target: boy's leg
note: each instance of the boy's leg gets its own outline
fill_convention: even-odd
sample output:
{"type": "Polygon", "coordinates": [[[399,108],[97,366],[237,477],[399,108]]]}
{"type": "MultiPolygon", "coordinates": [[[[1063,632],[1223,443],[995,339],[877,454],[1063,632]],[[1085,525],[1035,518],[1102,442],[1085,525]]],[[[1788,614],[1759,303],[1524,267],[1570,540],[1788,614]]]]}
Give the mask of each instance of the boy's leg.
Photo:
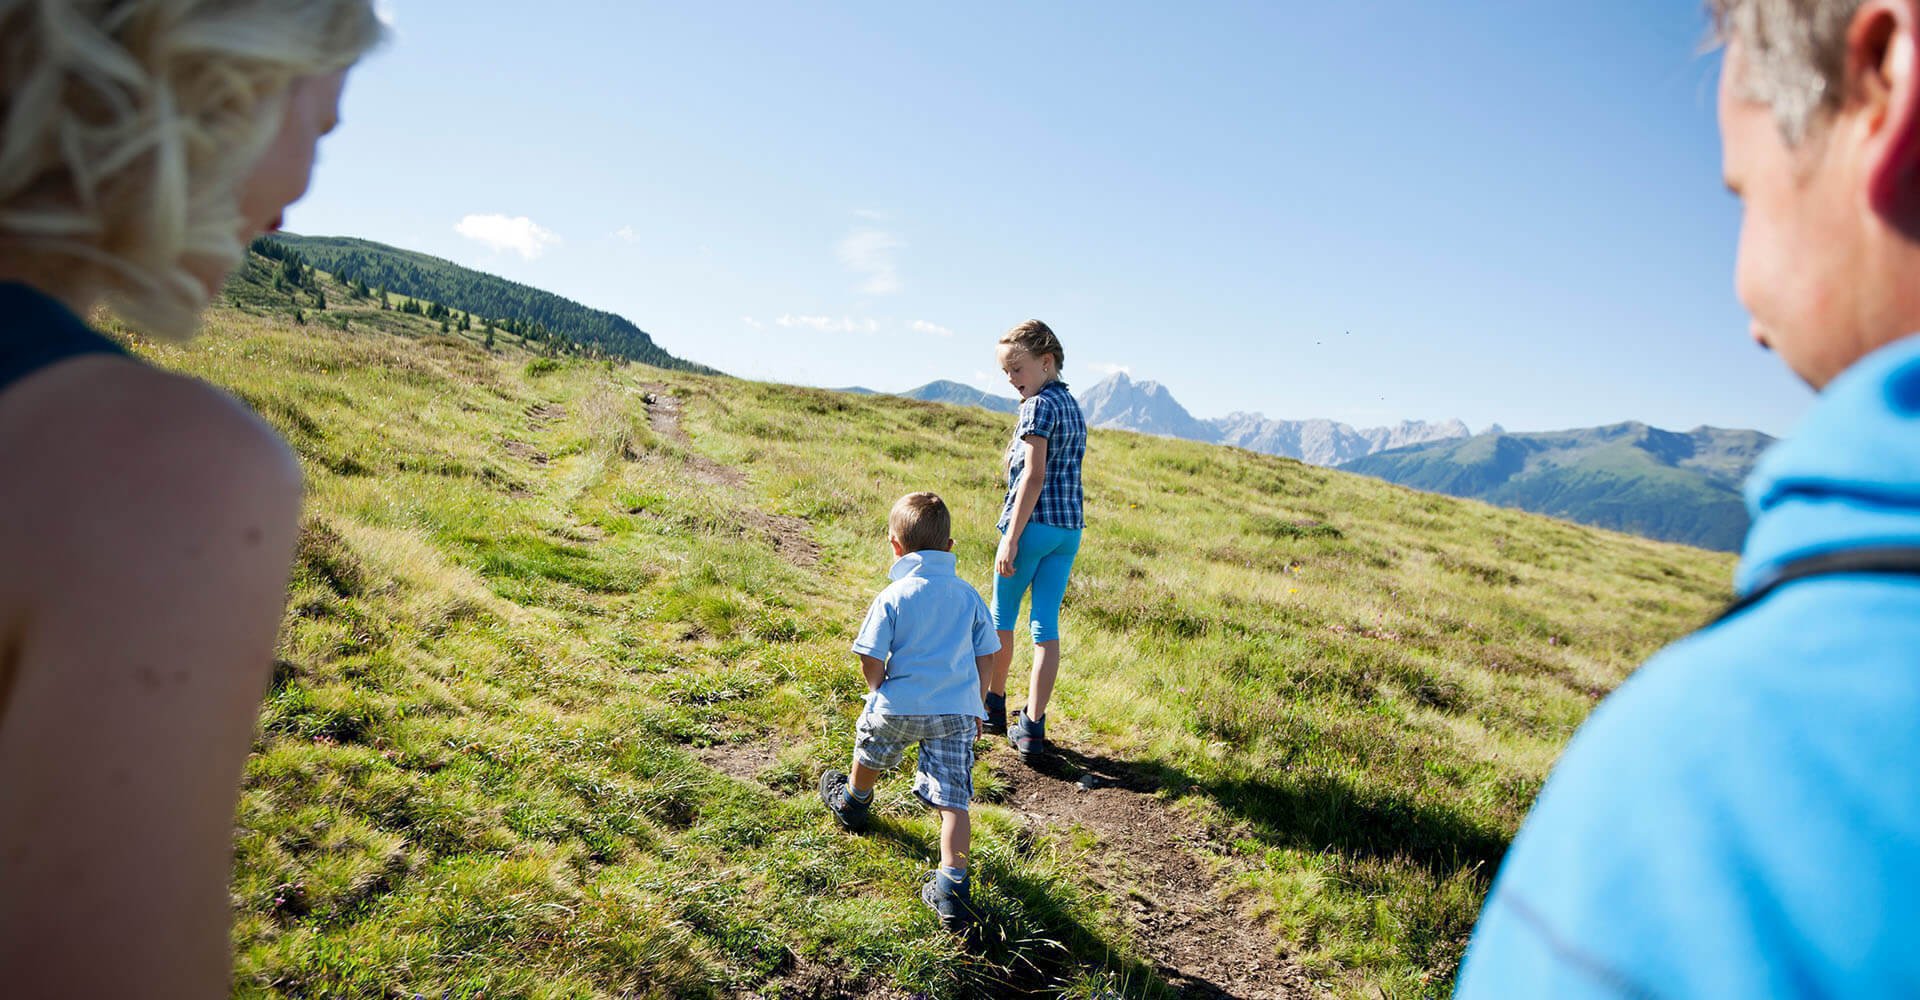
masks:
{"type": "Polygon", "coordinates": [[[929,875],[922,889],[922,900],[933,910],[943,926],[949,929],[963,929],[974,920],[967,866],[967,856],[970,846],[970,819],[968,810],[941,808],[941,867],[929,875]]]}
{"type": "Polygon", "coordinates": [[[957,930],[973,921],[967,870],[970,851],[970,805],[972,786],[974,720],[966,716],[944,716],[921,742],[915,793],[941,814],[940,868],[930,875],[922,890],[922,900],[935,911],[943,926],[957,930]]]}
{"type": "Polygon", "coordinates": [[[849,778],[849,786],[856,797],[864,799],[869,798],[882,772],[876,769],[868,767],[861,763],[856,752],[849,778]]]}
{"type": "Polygon", "coordinates": [[[899,763],[912,738],[904,738],[897,732],[898,724],[869,712],[863,712],[856,724],[856,739],[850,776],[830,769],[822,773],[819,786],[820,797],[842,827],[856,832],[865,828],[873,789],[880,774],[899,763]]]}
{"type": "Polygon", "coordinates": [[[939,810],[941,814],[941,867],[958,872],[963,879],[968,868],[970,849],[970,812],[965,810],[943,808],[939,810]]]}

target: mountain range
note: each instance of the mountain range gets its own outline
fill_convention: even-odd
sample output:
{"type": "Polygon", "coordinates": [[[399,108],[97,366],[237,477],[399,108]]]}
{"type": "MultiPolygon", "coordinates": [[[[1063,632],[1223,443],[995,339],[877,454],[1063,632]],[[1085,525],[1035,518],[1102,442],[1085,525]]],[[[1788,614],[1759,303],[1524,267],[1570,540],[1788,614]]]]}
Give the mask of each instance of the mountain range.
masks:
{"type": "Polygon", "coordinates": [[[1423,490],[1471,498],[1645,536],[1727,551],[1738,550],[1750,523],[1739,489],[1759,456],[1775,439],[1759,431],[1699,427],[1687,432],[1667,431],[1634,421],[1600,427],[1532,434],[1488,433],[1462,441],[1437,442],[1373,454],[1344,464],[1340,468],[1423,490]]]}
{"type": "MultiPolygon", "coordinates": [[[[1117,372],[1075,394],[1089,426],[1125,430],[1210,443],[1224,444],[1328,466],[1396,447],[1470,436],[1470,429],[1458,419],[1440,422],[1404,421],[1391,427],[1357,428],[1330,419],[1278,420],[1256,413],[1237,412],[1221,419],[1194,418],[1164,385],[1150,380],[1134,381],[1126,372],[1117,372]]],[[[940,380],[897,394],[908,398],[983,407],[997,412],[1016,413],[1019,403],[1014,398],[994,395],[957,382],[940,380]]],[[[844,391],[867,393],[871,390],[855,387],[844,391]]]]}
{"type": "MultiPolygon", "coordinates": [[[[1360,428],[1327,419],[1281,420],[1243,411],[1212,419],[1193,417],[1164,385],[1119,372],[1076,394],[1089,425],[1233,446],[1368,475],[1413,488],[1480,500],[1612,529],[1719,550],[1737,550],[1749,525],[1739,486],[1773,438],[1758,431],[1702,427],[1682,433],[1630,422],[1601,427],[1539,433],[1510,433],[1497,424],[1476,436],[1461,420],[1405,421],[1389,426],[1360,428]]],[[[1018,401],[942,380],[898,394],[906,397],[1014,412],[1018,401]]]]}

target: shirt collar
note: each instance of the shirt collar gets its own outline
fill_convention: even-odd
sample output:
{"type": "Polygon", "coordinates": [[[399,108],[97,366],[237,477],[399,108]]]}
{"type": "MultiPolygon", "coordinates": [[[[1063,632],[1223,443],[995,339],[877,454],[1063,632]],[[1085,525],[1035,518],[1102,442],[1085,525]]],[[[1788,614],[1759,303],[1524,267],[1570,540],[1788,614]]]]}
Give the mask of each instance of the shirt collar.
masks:
{"type": "Polygon", "coordinates": [[[941,575],[956,575],[956,558],[954,553],[936,550],[921,550],[906,554],[895,562],[889,572],[890,579],[898,580],[910,575],[930,576],[941,575]]]}

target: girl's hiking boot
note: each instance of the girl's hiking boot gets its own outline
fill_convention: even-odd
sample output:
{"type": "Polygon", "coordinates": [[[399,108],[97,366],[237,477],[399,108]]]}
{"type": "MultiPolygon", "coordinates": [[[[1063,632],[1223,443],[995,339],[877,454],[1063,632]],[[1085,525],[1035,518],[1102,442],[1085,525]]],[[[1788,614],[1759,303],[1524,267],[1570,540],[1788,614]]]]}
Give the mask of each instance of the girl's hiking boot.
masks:
{"type": "Polygon", "coordinates": [[[1008,730],[1008,720],[1005,693],[997,694],[989,692],[985,696],[984,701],[986,717],[983,727],[985,733],[993,735],[1005,735],[1008,730]]]}
{"type": "Polygon", "coordinates": [[[1013,748],[1027,763],[1032,764],[1042,759],[1049,753],[1050,747],[1046,738],[1044,717],[1038,720],[1028,718],[1022,710],[1014,713],[1012,721],[1007,730],[1008,739],[1013,748]]]}
{"type": "Polygon", "coordinates": [[[870,801],[862,801],[850,795],[848,775],[827,769],[821,776],[819,784],[820,797],[842,828],[851,832],[859,832],[865,829],[869,818],[870,801]]]}
{"type": "Polygon", "coordinates": [[[975,919],[968,882],[964,881],[956,884],[943,877],[937,870],[928,873],[920,895],[924,903],[935,912],[942,926],[949,931],[964,931],[969,928],[975,919]]]}

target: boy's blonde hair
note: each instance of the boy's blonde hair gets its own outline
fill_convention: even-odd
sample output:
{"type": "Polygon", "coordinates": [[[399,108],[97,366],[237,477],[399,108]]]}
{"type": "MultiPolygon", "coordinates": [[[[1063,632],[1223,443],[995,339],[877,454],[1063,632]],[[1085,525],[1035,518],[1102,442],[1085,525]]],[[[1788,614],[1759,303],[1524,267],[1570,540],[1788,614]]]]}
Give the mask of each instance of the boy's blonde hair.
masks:
{"type": "Polygon", "coordinates": [[[244,259],[240,191],[278,130],[291,86],[299,78],[345,69],[380,39],[382,29],[370,0],[0,0],[0,253],[42,273],[56,295],[107,299],[122,317],[149,333],[176,338],[192,333],[209,294],[188,261],[226,273],[244,259]]]}
{"type": "Polygon", "coordinates": [[[1058,338],[1046,323],[1036,319],[1030,319],[1010,329],[999,339],[998,344],[1013,346],[1036,358],[1050,354],[1054,356],[1056,379],[1064,367],[1064,349],[1058,338]]]}
{"type": "Polygon", "coordinates": [[[931,492],[917,492],[905,495],[896,502],[889,515],[889,535],[907,551],[945,550],[951,540],[951,516],[946,504],[938,495],[931,492]]]}

